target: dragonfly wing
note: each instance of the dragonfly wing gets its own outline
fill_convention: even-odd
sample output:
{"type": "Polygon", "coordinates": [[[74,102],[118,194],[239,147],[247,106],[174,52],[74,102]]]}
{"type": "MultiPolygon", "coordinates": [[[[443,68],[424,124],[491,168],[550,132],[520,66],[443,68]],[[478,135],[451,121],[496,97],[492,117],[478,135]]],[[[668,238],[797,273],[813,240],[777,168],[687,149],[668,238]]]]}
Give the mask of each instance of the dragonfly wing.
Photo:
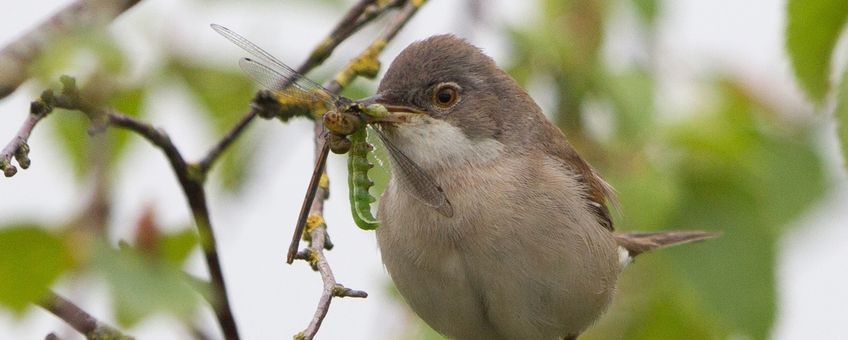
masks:
{"type": "Polygon", "coordinates": [[[291,98],[299,101],[310,102],[319,101],[332,104],[335,99],[328,94],[319,91],[316,92],[309,88],[304,88],[299,82],[290,82],[288,78],[274,69],[266,65],[249,58],[242,58],[239,62],[240,68],[256,82],[277,94],[291,98]]]}
{"type": "Polygon", "coordinates": [[[444,216],[449,217],[453,217],[453,209],[442,188],[436,182],[433,178],[422,169],[389,140],[381,130],[375,129],[390,155],[400,172],[400,174],[412,187],[410,192],[420,201],[431,207],[444,216]]]}
{"type": "Polygon", "coordinates": [[[256,59],[243,58],[240,63],[241,67],[258,82],[267,88],[281,95],[299,99],[316,100],[333,103],[337,97],[317,83],[299,73],[266,51],[235,32],[217,24],[211,24],[212,29],[255,57],[256,59]],[[293,94],[297,92],[303,92],[300,94],[293,94]]]}

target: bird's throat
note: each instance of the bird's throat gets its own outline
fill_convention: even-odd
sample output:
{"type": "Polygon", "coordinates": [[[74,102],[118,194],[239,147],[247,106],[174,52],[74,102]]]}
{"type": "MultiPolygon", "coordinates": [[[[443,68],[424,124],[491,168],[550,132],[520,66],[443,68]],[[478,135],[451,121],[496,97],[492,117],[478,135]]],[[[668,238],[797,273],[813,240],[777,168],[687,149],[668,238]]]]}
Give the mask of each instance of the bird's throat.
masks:
{"type": "MultiPolygon", "coordinates": [[[[504,150],[504,145],[498,141],[492,138],[471,139],[461,129],[444,120],[434,118],[425,115],[421,115],[386,130],[389,139],[412,160],[424,170],[431,172],[439,172],[448,169],[456,169],[471,166],[484,165],[500,158],[504,150]]],[[[430,173],[435,177],[437,173],[430,173]]]]}

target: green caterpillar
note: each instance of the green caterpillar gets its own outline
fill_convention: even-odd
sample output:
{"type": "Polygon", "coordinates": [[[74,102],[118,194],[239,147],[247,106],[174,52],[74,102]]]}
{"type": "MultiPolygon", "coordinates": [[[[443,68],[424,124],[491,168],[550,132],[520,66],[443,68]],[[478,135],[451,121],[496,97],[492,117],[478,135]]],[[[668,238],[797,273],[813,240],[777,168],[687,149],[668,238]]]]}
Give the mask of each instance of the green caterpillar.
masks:
{"type": "Polygon", "coordinates": [[[348,136],[351,142],[348,161],[348,173],[349,199],[353,218],[358,227],[364,230],[375,230],[379,225],[379,221],[371,214],[371,204],[377,200],[370,194],[369,190],[374,183],[368,177],[368,172],[374,165],[370,163],[367,157],[369,152],[373,150],[373,146],[368,143],[366,139],[367,135],[366,128],[363,126],[348,136]]]}

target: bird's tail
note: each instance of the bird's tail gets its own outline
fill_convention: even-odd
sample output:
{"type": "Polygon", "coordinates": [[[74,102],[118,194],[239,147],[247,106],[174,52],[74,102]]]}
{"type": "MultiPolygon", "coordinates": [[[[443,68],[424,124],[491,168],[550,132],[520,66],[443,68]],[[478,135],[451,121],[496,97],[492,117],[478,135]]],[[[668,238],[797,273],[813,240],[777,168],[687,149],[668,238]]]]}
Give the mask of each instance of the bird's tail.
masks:
{"type": "Polygon", "coordinates": [[[720,233],[695,230],[687,231],[642,232],[618,234],[614,235],[619,246],[626,250],[630,258],[632,258],[642,253],[662,248],[711,239],[720,236],[720,233]]]}

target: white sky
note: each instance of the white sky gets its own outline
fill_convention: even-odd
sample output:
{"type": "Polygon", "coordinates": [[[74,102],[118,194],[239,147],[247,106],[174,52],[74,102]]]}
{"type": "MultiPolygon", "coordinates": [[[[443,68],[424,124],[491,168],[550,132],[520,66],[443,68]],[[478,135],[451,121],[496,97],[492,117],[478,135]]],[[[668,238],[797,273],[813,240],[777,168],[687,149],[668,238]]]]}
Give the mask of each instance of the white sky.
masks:
{"type": "MultiPolygon", "coordinates": [[[[302,120],[283,125],[259,120],[251,128],[270,136],[258,151],[261,162],[254,169],[244,195],[233,201],[213,190],[209,195],[226,277],[241,332],[246,339],[289,337],[307,325],[319,296],[320,277],[301,262],[293,266],[284,265],[283,258],[309,174],[312,154],[309,123],[302,120]]],[[[662,65],[668,70],[660,80],[660,110],[695,106],[701,99],[694,96],[699,72],[725,66],[758,84],[770,84],[790,107],[807,108],[794,86],[782,46],[783,0],[732,1],[665,0],[659,44],[662,65]]],[[[147,0],[116,22],[111,29],[125,38],[124,45],[133,53],[140,73],[149,68],[159,52],[149,46],[155,41],[165,41],[184,53],[234,65],[241,52],[207,27],[213,22],[229,26],[294,65],[332,28],[315,24],[334,22],[339,14],[330,8],[315,9],[304,1],[263,2],[248,9],[233,3],[220,2],[147,0]]],[[[848,268],[843,260],[848,258],[848,190],[832,129],[823,129],[820,144],[829,156],[834,194],[797,223],[801,226],[784,237],[779,254],[779,313],[773,339],[839,339],[848,318],[848,268]]],[[[394,307],[385,289],[388,278],[382,268],[373,234],[357,230],[350,222],[343,180],[333,180],[326,213],[336,247],[328,256],[338,280],[352,288],[367,290],[371,295],[367,300],[336,299],[318,337],[325,339],[359,339],[390,338],[402,321],[389,311],[394,307]]],[[[46,123],[31,138],[33,166],[10,179],[0,179],[0,221],[26,217],[55,222],[67,217],[84,202],[61,155],[53,149],[46,123]]],[[[184,225],[190,221],[181,193],[167,165],[157,150],[136,139],[120,169],[113,223],[135,220],[144,204],[153,202],[162,225],[184,225]]],[[[468,36],[503,65],[507,52],[498,32],[489,30],[467,31],[454,1],[432,0],[390,46],[382,59],[386,63],[408,43],[438,33],[452,32],[468,36]]],[[[167,130],[189,159],[198,156],[215,138],[192,127],[204,123],[197,112],[197,103],[164,91],[150,107],[151,121],[167,130]]],[[[0,47],[7,43],[69,1],[65,0],[16,2],[14,9],[0,13],[0,47]]],[[[76,336],[48,313],[35,308],[22,320],[15,320],[0,310],[0,339],[40,338],[52,331],[76,336]]],[[[16,131],[38,89],[27,86],[0,102],[0,142],[5,143],[16,131]]],[[[98,316],[107,315],[102,283],[90,282],[73,286],[62,284],[59,290],[98,316]]],[[[532,2],[500,1],[489,6],[493,20],[521,24],[537,14],[532,2]]],[[[154,318],[129,331],[140,338],[179,339],[187,336],[165,318],[154,318]]],[[[342,63],[368,39],[366,33],[337,50],[330,62],[342,63]]],[[[639,53],[610,41],[608,61],[617,64],[617,54],[639,53]]],[[[331,178],[344,179],[343,161],[331,157],[329,168],[331,178]]],[[[192,261],[199,276],[206,270],[198,255],[192,261]]],[[[627,35],[626,25],[611,29],[615,36],[627,35]]],[[[125,237],[130,232],[125,228],[116,231],[115,237],[125,237]]],[[[534,92],[544,107],[546,94],[534,92]]]]}

